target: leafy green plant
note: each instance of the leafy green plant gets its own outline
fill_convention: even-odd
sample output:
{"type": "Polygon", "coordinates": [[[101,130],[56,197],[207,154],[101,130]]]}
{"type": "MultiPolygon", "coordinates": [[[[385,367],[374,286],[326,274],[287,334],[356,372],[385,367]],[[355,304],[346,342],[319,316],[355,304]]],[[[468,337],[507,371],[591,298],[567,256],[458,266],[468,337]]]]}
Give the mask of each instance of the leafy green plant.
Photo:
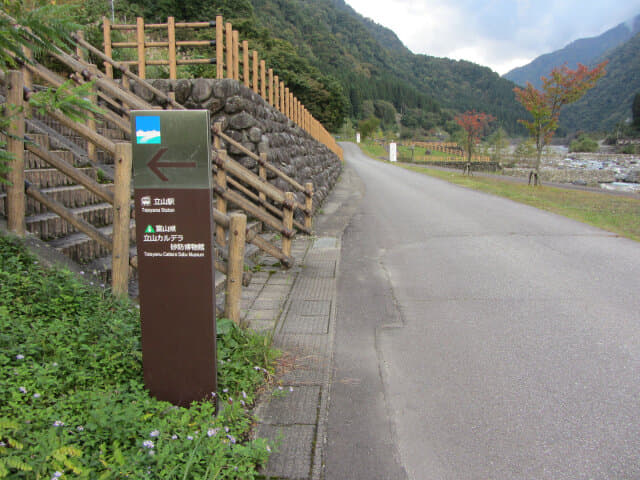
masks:
{"type": "Polygon", "coordinates": [[[258,465],[266,463],[271,447],[265,440],[248,438],[253,420],[249,412],[258,388],[273,372],[273,361],[278,354],[270,346],[269,339],[241,329],[227,319],[218,321],[219,392],[184,409],[151,397],[143,386],[139,312],[135,305],[78,280],[70,272],[43,268],[15,239],[0,236],[0,478],[75,478],[98,479],[136,478],[155,479],[256,478],[258,465]]]}
{"type": "Polygon", "coordinates": [[[569,149],[570,152],[597,152],[599,147],[598,142],[585,134],[581,134],[578,139],[571,141],[569,149]]]}

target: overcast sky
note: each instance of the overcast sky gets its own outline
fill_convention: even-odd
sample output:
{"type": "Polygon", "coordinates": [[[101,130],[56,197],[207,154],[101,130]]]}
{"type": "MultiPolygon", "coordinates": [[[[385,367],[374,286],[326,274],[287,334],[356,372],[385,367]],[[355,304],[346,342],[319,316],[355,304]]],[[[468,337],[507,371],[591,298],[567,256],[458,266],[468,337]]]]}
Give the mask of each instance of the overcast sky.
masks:
{"type": "Polygon", "coordinates": [[[394,31],[405,45],[415,53],[422,53],[434,56],[468,60],[491,68],[501,74],[528,63],[539,55],[559,49],[574,40],[598,35],[640,13],[640,0],[402,0],[345,0],[357,12],[394,31]]]}

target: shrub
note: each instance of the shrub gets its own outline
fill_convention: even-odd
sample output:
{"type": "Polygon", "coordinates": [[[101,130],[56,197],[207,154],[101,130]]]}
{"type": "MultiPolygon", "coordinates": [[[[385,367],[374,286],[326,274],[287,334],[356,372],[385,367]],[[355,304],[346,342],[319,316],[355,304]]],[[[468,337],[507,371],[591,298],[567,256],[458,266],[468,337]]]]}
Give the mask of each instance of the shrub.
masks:
{"type": "Polygon", "coordinates": [[[258,466],[268,459],[270,448],[264,439],[248,439],[252,419],[247,409],[252,402],[255,390],[270,372],[275,355],[265,338],[241,330],[228,320],[220,321],[219,339],[220,377],[220,413],[216,417],[214,398],[193,403],[190,408],[181,408],[152,398],[143,386],[139,312],[133,303],[115,298],[105,291],[79,281],[69,272],[42,268],[18,241],[0,236],[0,478],[82,478],[91,479],[256,478],[258,466]]]}
{"type": "Polygon", "coordinates": [[[570,143],[569,152],[597,152],[599,147],[597,141],[594,140],[587,135],[581,134],[578,139],[574,140],[570,143]]]}

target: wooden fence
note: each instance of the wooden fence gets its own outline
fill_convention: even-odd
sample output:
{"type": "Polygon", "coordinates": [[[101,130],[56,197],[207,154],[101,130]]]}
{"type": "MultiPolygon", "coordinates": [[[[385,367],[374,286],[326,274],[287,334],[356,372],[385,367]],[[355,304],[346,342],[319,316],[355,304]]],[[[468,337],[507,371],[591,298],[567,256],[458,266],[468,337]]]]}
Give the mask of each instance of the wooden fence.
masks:
{"type": "MultiPolygon", "coordinates": [[[[247,149],[240,143],[225,134],[219,126],[212,126],[214,137],[214,155],[217,180],[214,188],[217,198],[217,208],[222,214],[226,214],[226,203],[229,201],[281,234],[283,238],[282,247],[276,247],[248,231],[246,240],[278,259],[286,266],[290,266],[294,263],[290,255],[291,239],[294,234],[294,228],[311,234],[313,185],[309,183],[303,186],[266,161],[265,156],[259,156],[247,149]],[[219,149],[220,143],[217,139],[222,139],[259,163],[259,174],[257,175],[229,157],[219,149]],[[291,192],[283,192],[267,182],[266,169],[283,180],[291,187],[291,192]],[[304,225],[292,219],[284,224],[289,215],[293,216],[294,210],[300,210],[304,216],[304,225]],[[305,196],[304,206],[293,199],[288,199],[295,191],[302,192],[305,196]]],[[[101,52],[77,35],[74,35],[79,47],[85,49],[113,67],[119,69],[126,78],[142,84],[165,102],[169,108],[181,110],[185,107],[101,52]]],[[[120,94],[119,98],[126,111],[133,109],[148,109],[153,108],[139,98],[125,90],[117,89],[113,94],[120,94]]],[[[109,87],[112,81],[104,78],[97,72],[92,72],[84,69],[82,78],[77,81],[94,80],[98,88],[109,87]]],[[[216,239],[224,247],[224,237],[218,228],[216,239]]],[[[124,126],[128,129],[128,122],[124,121],[124,126]]],[[[80,64],[72,67],[81,68],[80,64]]]]}
{"type": "MultiPolygon", "coordinates": [[[[145,79],[147,65],[165,65],[169,67],[169,79],[176,79],[178,74],[178,66],[194,64],[216,64],[216,78],[235,79],[250,88],[318,141],[322,143],[343,160],[342,149],[331,135],[323,126],[292,93],[272,68],[267,68],[265,60],[261,60],[256,50],[251,51],[247,40],[240,42],[239,33],[229,21],[225,23],[222,16],[217,16],[215,21],[207,22],[176,22],[174,17],[169,17],[167,23],[159,24],[145,24],[143,19],[138,16],[136,24],[112,24],[108,18],[103,18],[104,52],[111,59],[114,49],[133,49],[138,59],[118,62],[123,65],[135,67],[140,78],[145,79]],[[190,29],[212,28],[212,38],[208,40],[176,41],[176,29],[190,29]],[[178,54],[181,47],[215,47],[215,57],[210,59],[180,58],[178,54]],[[120,42],[112,41],[112,31],[130,32],[135,35],[135,40],[120,42]],[[149,59],[147,51],[151,49],[167,49],[167,59],[149,59]],[[149,31],[164,32],[166,29],[166,40],[161,40],[146,38],[149,31]]],[[[105,62],[105,70],[108,76],[113,77],[113,66],[105,62]]]]}
{"type": "MultiPolygon", "coordinates": [[[[448,154],[448,157],[438,157],[437,162],[459,162],[465,159],[465,154],[464,149],[454,142],[421,142],[414,141],[403,143],[402,146],[407,147],[421,147],[429,151],[436,151],[448,154]]],[[[480,155],[472,155],[471,162],[490,162],[491,160],[490,156],[480,155]]],[[[412,155],[411,156],[411,160],[421,162],[425,162],[430,160],[430,156],[412,155]]],[[[408,157],[406,154],[400,154],[402,160],[406,161],[408,157]]]]}
{"type": "MultiPolygon", "coordinates": [[[[12,154],[11,171],[8,180],[12,183],[7,188],[7,216],[8,228],[20,236],[25,236],[25,194],[39,202],[112,253],[112,286],[114,293],[119,295],[126,294],[128,290],[129,264],[137,267],[137,262],[129,257],[131,181],[131,144],[127,142],[115,143],[80,124],[70,120],[57,110],[48,112],[54,119],[73,131],[95,147],[100,147],[115,157],[115,185],[114,193],[64,160],[41,146],[25,134],[24,107],[12,123],[20,134],[10,139],[9,150],[12,154]],[[113,235],[111,240],[88,222],[76,216],[66,207],[39,189],[25,181],[25,150],[30,152],[112,206],[114,210],[113,235]]],[[[10,95],[9,102],[19,107],[24,106],[31,93],[29,88],[25,86],[23,71],[13,71],[9,73],[8,82],[10,95]]],[[[44,72],[40,69],[29,65],[32,73],[44,72]]]]}

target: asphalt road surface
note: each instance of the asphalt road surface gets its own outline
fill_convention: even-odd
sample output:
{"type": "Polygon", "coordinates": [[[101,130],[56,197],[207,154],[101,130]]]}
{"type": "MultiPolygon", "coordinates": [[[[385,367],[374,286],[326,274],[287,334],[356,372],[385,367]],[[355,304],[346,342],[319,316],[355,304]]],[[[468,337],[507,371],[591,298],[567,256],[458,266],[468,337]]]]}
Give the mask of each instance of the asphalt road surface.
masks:
{"type": "Polygon", "coordinates": [[[363,199],[344,234],[338,283],[337,326],[325,465],[325,479],[554,479],[640,479],[640,244],[559,216],[368,159],[354,144],[344,144],[346,163],[355,169],[363,183],[363,199]]]}

